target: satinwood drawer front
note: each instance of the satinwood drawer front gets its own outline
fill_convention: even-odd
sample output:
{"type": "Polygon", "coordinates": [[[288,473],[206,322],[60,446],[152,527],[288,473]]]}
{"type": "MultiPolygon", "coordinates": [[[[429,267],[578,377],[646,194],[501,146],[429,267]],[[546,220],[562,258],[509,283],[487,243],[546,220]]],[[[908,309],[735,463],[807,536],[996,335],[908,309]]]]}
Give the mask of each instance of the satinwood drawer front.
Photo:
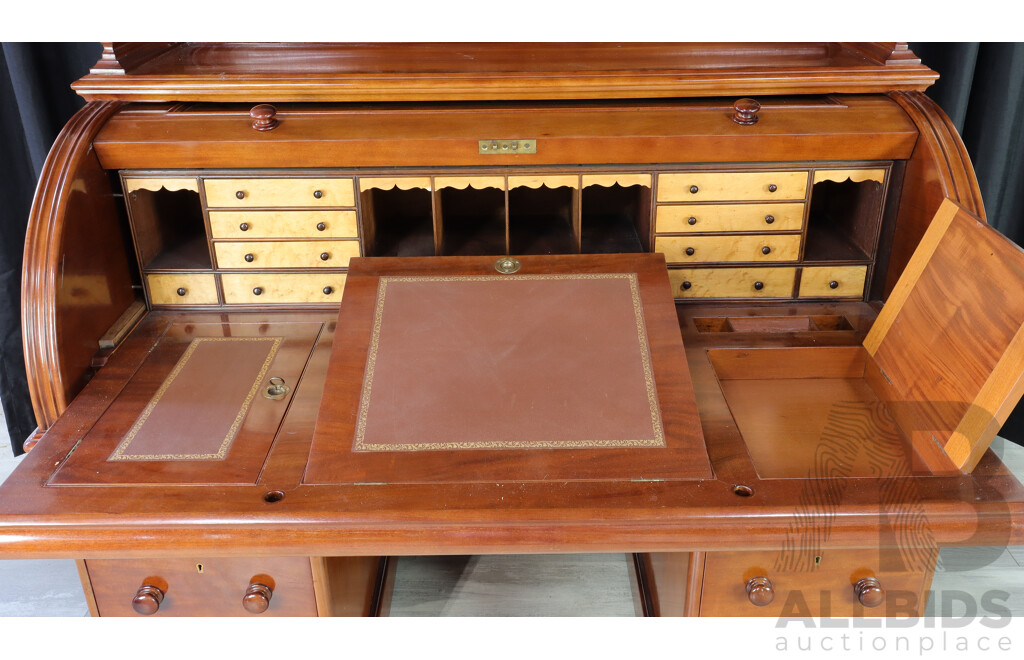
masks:
{"type": "Polygon", "coordinates": [[[211,232],[214,238],[246,239],[251,238],[354,238],[358,237],[356,211],[326,211],[304,210],[302,211],[213,211],[209,213],[211,232]]]}
{"type": "Polygon", "coordinates": [[[314,268],[340,268],[347,267],[351,257],[359,257],[359,242],[352,240],[339,240],[335,241],[288,241],[276,242],[272,241],[250,242],[215,242],[214,247],[218,268],[227,269],[314,268]]]}
{"type": "Polygon", "coordinates": [[[797,268],[694,268],[672,269],[668,271],[674,297],[679,298],[769,298],[792,297],[797,268]]]}
{"type": "Polygon", "coordinates": [[[790,231],[800,231],[803,221],[804,203],[790,204],[717,204],[658,206],[656,218],[656,229],[657,233],[708,232],[790,231]]]}
{"type": "Polygon", "coordinates": [[[353,178],[326,179],[268,179],[256,178],[252,179],[205,179],[204,184],[207,207],[350,207],[355,205],[353,178]]]}
{"type": "Polygon", "coordinates": [[[903,549],[824,550],[817,556],[801,551],[761,552],[715,552],[706,554],[700,611],[701,616],[788,616],[793,617],[916,616],[924,610],[937,556],[935,549],[903,549]]]}
{"type": "Polygon", "coordinates": [[[655,241],[655,252],[663,252],[668,263],[742,262],[758,262],[793,261],[798,260],[801,236],[797,234],[774,235],[766,234],[763,235],[731,236],[713,236],[657,237],[655,241]]]}
{"type": "Polygon", "coordinates": [[[218,298],[214,274],[172,273],[170,274],[147,274],[147,279],[152,305],[175,305],[218,304],[218,298]]]}
{"type": "Polygon", "coordinates": [[[184,559],[88,560],[86,566],[100,616],[249,616],[317,616],[310,559],[305,557],[228,558],[208,558],[196,557],[184,559]]]}
{"type": "Polygon", "coordinates": [[[221,279],[225,303],[230,304],[303,303],[316,303],[335,304],[341,301],[346,277],[345,273],[331,273],[293,274],[267,273],[239,274],[222,274],[221,279]]]}
{"type": "Polygon", "coordinates": [[[806,171],[784,172],[737,172],[731,173],[713,172],[676,173],[660,174],[658,179],[657,202],[675,201],[688,202],[714,201],[801,200],[805,198],[808,175],[806,171]]]}
{"type": "Polygon", "coordinates": [[[861,297],[863,293],[867,270],[867,266],[827,266],[823,267],[803,267],[799,292],[799,297],[861,297]]]}

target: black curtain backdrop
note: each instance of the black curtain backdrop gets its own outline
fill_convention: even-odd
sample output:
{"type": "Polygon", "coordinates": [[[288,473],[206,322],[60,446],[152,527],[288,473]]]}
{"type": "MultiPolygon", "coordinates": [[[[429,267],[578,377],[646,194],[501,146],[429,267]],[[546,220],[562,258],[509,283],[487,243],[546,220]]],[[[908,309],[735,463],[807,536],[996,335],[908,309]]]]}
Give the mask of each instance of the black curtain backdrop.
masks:
{"type": "MultiPolygon", "coordinates": [[[[36,428],[26,384],[20,327],[20,286],[23,243],[34,188],[50,145],[65,123],[84,103],[68,86],[98,60],[101,50],[99,43],[69,44],[4,43],[0,60],[0,224],[0,396],[16,454],[21,452],[21,443],[36,428]]],[[[962,136],[977,172],[989,222],[1019,244],[1024,244],[1024,43],[910,43],[911,49],[942,77],[927,93],[947,112],[962,136]]],[[[1000,435],[1024,445],[1024,404],[1012,414],[1000,435]]]]}

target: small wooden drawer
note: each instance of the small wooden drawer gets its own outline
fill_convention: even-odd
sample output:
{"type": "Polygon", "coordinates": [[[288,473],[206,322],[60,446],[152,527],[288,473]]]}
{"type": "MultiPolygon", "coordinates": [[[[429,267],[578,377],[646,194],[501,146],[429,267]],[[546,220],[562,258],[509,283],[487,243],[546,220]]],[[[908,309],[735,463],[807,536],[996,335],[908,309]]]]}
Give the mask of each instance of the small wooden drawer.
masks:
{"type": "Polygon", "coordinates": [[[211,211],[209,214],[212,237],[217,238],[248,239],[252,238],[358,238],[356,211],[211,211]]]}
{"type": "Polygon", "coordinates": [[[700,611],[700,616],[780,616],[787,612],[789,616],[827,616],[839,617],[862,616],[915,616],[924,610],[938,551],[926,549],[894,550],[823,550],[818,556],[798,551],[768,552],[714,552],[706,554],[700,611]],[[878,580],[877,586],[859,597],[856,585],[864,578],[878,580]],[[888,571],[888,567],[902,568],[888,571]]]}
{"type": "Polygon", "coordinates": [[[674,269],[670,268],[668,272],[674,298],[792,298],[796,268],[694,268],[674,269]]]}
{"type": "Polygon", "coordinates": [[[656,233],[706,232],[792,231],[801,231],[804,211],[804,203],[791,204],[751,204],[658,206],[656,217],[656,233]]]}
{"type": "Polygon", "coordinates": [[[776,235],[766,234],[764,235],[730,236],[717,236],[657,237],[655,241],[655,252],[663,252],[668,263],[747,262],[763,262],[796,261],[799,257],[801,235],[797,234],[776,235]]]}
{"type": "Polygon", "coordinates": [[[151,616],[317,616],[317,611],[310,560],[304,557],[230,558],[196,558],[187,559],[89,560],[85,562],[100,616],[139,616],[152,610],[151,616]],[[269,601],[265,599],[267,591],[253,588],[260,593],[248,598],[248,608],[242,604],[252,584],[269,588],[269,601]],[[267,603],[265,611],[257,613],[262,604],[267,603]]]}
{"type": "Polygon", "coordinates": [[[824,267],[803,267],[799,292],[799,297],[863,297],[867,270],[867,266],[828,266],[824,267]]]}
{"type": "Polygon", "coordinates": [[[335,241],[311,241],[215,242],[214,247],[218,268],[225,269],[318,268],[343,268],[348,266],[350,258],[359,256],[359,242],[352,240],[337,240],[335,241]]]}
{"type": "Polygon", "coordinates": [[[679,201],[691,202],[714,201],[799,200],[805,199],[808,175],[806,171],[773,172],[737,172],[733,173],[711,172],[677,173],[659,174],[658,179],[657,202],[679,201]]]}
{"type": "Polygon", "coordinates": [[[222,288],[226,304],[261,304],[275,303],[336,304],[341,302],[346,277],[344,273],[330,273],[292,274],[272,273],[222,274],[222,288]]]}
{"type": "Polygon", "coordinates": [[[271,179],[256,178],[252,179],[204,179],[207,207],[352,207],[355,203],[354,185],[352,178],[324,179],[271,179]]]}
{"type": "Polygon", "coordinates": [[[147,274],[150,302],[154,305],[185,305],[218,304],[218,299],[215,275],[211,274],[181,273],[172,274],[147,274]]]}

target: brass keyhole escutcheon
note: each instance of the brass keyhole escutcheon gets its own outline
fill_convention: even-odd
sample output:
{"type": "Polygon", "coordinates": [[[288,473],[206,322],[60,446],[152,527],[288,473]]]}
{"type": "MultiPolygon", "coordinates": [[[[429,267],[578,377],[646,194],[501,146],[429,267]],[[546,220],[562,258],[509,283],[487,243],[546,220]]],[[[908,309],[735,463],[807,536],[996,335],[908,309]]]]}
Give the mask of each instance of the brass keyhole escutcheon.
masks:
{"type": "Polygon", "coordinates": [[[506,274],[511,274],[519,271],[521,267],[521,262],[517,259],[513,257],[505,257],[498,260],[495,264],[495,268],[498,272],[506,274]]]}
{"type": "Polygon", "coordinates": [[[269,380],[269,385],[262,395],[266,398],[274,400],[280,400],[290,391],[289,387],[285,385],[284,379],[277,377],[271,377],[269,380]]]}
{"type": "Polygon", "coordinates": [[[202,574],[204,571],[204,567],[202,563],[198,563],[197,565],[196,563],[196,569],[198,574],[202,574]]]}

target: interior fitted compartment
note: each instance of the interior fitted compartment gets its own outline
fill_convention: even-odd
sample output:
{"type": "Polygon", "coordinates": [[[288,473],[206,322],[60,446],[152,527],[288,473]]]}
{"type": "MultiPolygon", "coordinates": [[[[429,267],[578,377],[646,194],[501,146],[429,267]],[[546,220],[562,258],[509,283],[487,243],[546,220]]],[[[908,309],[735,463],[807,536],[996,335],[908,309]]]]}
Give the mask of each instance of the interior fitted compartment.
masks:
{"type": "Polygon", "coordinates": [[[446,256],[460,256],[506,254],[506,222],[505,191],[494,188],[475,189],[469,186],[464,189],[445,188],[435,193],[442,229],[442,254],[446,256]]]}
{"type": "Polygon", "coordinates": [[[363,236],[369,238],[368,256],[431,256],[435,255],[432,200],[430,191],[418,188],[403,190],[396,187],[388,190],[372,189],[362,192],[361,203],[363,222],[363,236]]]}
{"type": "Polygon", "coordinates": [[[812,191],[804,257],[805,261],[867,261],[873,256],[878,239],[884,195],[884,170],[876,170],[831,172],[825,171],[816,172],[812,191]]]}
{"type": "Polygon", "coordinates": [[[212,267],[199,193],[195,190],[181,189],[171,190],[161,186],[157,191],[140,188],[127,191],[128,205],[141,267],[146,270],[208,269],[212,267]]]}
{"type": "Polygon", "coordinates": [[[594,185],[585,187],[582,193],[581,253],[645,252],[650,250],[651,189],[640,185],[623,186],[615,184],[609,187],[594,185]]]}
{"type": "Polygon", "coordinates": [[[509,250],[511,254],[569,254],[578,252],[577,232],[574,227],[575,210],[578,204],[576,189],[566,186],[551,188],[543,185],[538,188],[519,187],[508,191],[509,216],[509,250]]]}
{"type": "Polygon", "coordinates": [[[843,315],[816,315],[770,316],[736,316],[696,317],[692,319],[699,333],[753,333],[757,332],[780,333],[810,331],[853,331],[853,326],[843,315]]]}

